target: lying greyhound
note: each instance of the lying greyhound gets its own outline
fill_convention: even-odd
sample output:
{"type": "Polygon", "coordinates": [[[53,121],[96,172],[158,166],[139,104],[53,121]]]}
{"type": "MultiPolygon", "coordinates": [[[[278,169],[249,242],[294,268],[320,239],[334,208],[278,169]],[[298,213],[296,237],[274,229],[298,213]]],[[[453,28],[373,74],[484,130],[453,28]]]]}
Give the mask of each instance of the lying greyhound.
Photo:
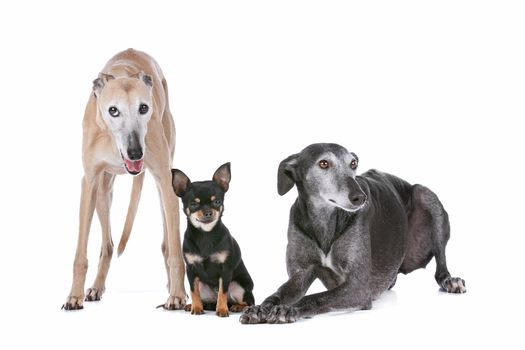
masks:
{"type": "Polygon", "coordinates": [[[179,309],[184,306],[186,298],[184,287],[184,265],[180,246],[178,201],[171,186],[171,171],[175,142],[175,131],[174,122],[169,109],[167,83],[157,62],[147,54],[131,49],[116,54],[106,65],[93,84],[93,91],[88,101],[83,122],[83,157],[84,173],[80,204],[80,222],[78,243],[74,263],[72,289],[63,306],[65,310],[83,309],[84,296],[86,301],[100,300],[105,288],[105,282],[113,252],[109,218],[113,183],[116,175],[129,173],[134,177],[130,204],[124,230],[118,250],[119,256],[124,250],[136,212],[144,177],[144,168],[148,169],[154,177],[160,196],[164,230],[162,249],[168,274],[169,297],[163,306],[167,309],[179,309]],[[102,245],[97,276],[91,288],[84,294],[84,286],[88,264],[87,257],[88,236],[95,207],[102,226],[102,245]]]}
{"type": "Polygon", "coordinates": [[[405,181],[392,175],[371,170],[360,176],[356,176],[358,157],[341,146],[334,144],[314,144],[282,161],[278,170],[278,193],[283,196],[296,184],[299,196],[291,208],[286,259],[289,280],[261,304],[247,308],[240,318],[240,323],[287,323],[335,310],[349,310],[370,309],[373,300],[383,292],[393,287],[399,272],[406,274],[416,269],[425,267],[434,256],[437,264],[435,279],[441,288],[450,293],[466,293],[465,281],[460,278],[451,277],[446,264],[445,249],[450,233],[448,216],[437,196],[423,185],[411,185],[405,181]],[[315,294],[303,296],[317,277],[325,285],[327,291],[315,294]]]}

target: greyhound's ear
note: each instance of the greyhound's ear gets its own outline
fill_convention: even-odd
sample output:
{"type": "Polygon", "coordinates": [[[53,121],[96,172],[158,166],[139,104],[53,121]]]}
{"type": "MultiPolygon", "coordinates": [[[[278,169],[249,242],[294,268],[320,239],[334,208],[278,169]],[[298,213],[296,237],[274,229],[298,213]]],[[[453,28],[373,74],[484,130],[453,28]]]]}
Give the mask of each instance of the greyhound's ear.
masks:
{"type": "Polygon", "coordinates": [[[225,191],[223,192],[227,192],[229,188],[229,184],[231,179],[231,175],[230,162],[229,162],[220,166],[215,172],[212,179],[215,182],[225,191]]]}
{"type": "Polygon", "coordinates": [[[130,76],[130,77],[135,78],[136,78],[143,81],[147,86],[151,88],[153,85],[152,77],[150,75],[144,74],[145,73],[141,71],[137,73],[130,76]]]}
{"type": "Polygon", "coordinates": [[[187,175],[183,172],[180,170],[176,169],[172,169],[172,185],[175,192],[177,196],[182,197],[187,190],[191,182],[187,175]]]}
{"type": "Polygon", "coordinates": [[[294,154],[283,160],[280,164],[278,170],[278,181],[277,186],[279,195],[284,195],[293,187],[297,180],[297,170],[298,158],[299,154],[294,154]]]}
{"type": "Polygon", "coordinates": [[[99,96],[100,92],[108,81],[116,78],[112,75],[103,73],[99,73],[98,77],[93,81],[93,91],[97,97],[99,96]]]}

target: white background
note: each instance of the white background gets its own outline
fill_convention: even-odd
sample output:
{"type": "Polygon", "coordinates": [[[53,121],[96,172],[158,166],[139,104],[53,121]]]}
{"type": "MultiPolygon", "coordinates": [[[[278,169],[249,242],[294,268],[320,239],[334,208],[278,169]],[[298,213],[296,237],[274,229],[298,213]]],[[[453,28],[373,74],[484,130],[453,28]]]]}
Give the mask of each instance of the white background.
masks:
{"type": "MultiPolygon", "coordinates": [[[[0,315],[2,326],[0,348],[176,348],[214,346],[233,348],[278,348],[285,342],[297,349],[343,347],[436,348],[523,347],[523,241],[524,190],[523,181],[523,128],[525,81],[525,12],[522,2],[491,1],[276,1],[108,2],[3,1],[0,7],[1,126],[0,315]],[[440,293],[434,279],[434,263],[408,276],[400,276],[396,287],[376,302],[372,311],[332,314],[283,326],[242,326],[235,315],[223,320],[211,314],[199,317],[154,309],[166,300],[166,276],[160,250],[162,231],[156,190],[151,177],[147,176],[136,222],[125,254],[113,260],[103,301],[89,304],[80,313],[59,310],[69,291],[77,236],[81,165],[81,121],[92,82],[111,55],[130,46],[154,55],[167,77],[177,132],[176,166],[196,180],[208,180],[219,165],[231,160],[233,175],[224,220],[242,248],[244,260],[255,282],[255,298],[260,302],[287,279],[284,260],[288,211],[296,192],[279,197],[276,191],[276,171],[280,160],[314,142],[337,142],[360,155],[360,171],[373,167],[428,186],[438,194],[451,217],[452,235],[447,251],[450,272],[467,280],[468,294],[459,296],[440,293]]],[[[131,176],[120,177],[116,181],[112,217],[114,242],[118,243],[128,203],[131,176]]],[[[96,218],[90,235],[88,285],[93,281],[98,261],[101,229],[96,218]]],[[[318,283],[311,290],[322,290],[318,283]]]]}

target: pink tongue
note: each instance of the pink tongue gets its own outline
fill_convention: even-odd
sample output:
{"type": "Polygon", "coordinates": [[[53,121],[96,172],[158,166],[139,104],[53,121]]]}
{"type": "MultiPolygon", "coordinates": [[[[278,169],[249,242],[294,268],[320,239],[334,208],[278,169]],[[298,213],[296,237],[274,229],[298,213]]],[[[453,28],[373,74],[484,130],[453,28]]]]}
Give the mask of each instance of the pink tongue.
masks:
{"type": "Polygon", "coordinates": [[[124,159],[127,169],[132,172],[140,172],[142,169],[143,163],[143,159],[135,161],[127,160],[129,159],[124,159]]]}

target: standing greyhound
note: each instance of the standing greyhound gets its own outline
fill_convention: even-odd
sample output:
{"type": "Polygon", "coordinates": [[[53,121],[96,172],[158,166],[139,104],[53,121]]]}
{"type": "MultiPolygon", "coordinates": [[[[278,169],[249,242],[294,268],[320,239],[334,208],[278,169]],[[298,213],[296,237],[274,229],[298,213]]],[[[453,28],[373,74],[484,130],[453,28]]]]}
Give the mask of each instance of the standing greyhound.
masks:
{"type": "Polygon", "coordinates": [[[441,288],[450,293],[466,293],[464,279],[451,277],[446,264],[445,247],[450,235],[448,216],[437,196],[426,187],[419,185],[411,185],[398,177],[372,170],[356,177],[358,157],[337,144],[314,144],[282,161],[278,170],[278,193],[283,196],[296,184],[299,196],[291,208],[286,259],[289,280],[261,304],[247,308],[239,320],[243,323],[287,323],[335,310],[370,309],[372,300],[394,285],[399,272],[406,274],[416,269],[424,267],[435,256],[437,265],[435,279],[441,288]],[[328,290],[315,294],[304,296],[311,284],[318,277],[328,290]]]}
{"type": "Polygon", "coordinates": [[[109,214],[112,197],[112,189],[115,176],[127,173],[134,175],[131,198],[125,225],[118,251],[119,255],[123,252],[135,217],[144,177],[144,168],[150,170],[155,180],[160,197],[164,231],[162,250],[168,275],[169,297],[163,306],[167,309],[179,309],[184,306],[186,298],[184,287],[184,264],[181,252],[179,229],[179,205],[172,188],[171,171],[175,142],[175,131],[174,122],[169,109],[167,84],[159,65],[147,54],[131,49],[116,54],[106,65],[93,84],[93,92],[88,101],[83,122],[83,158],[84,174],[81,191],[79,236],[74,263],[72,289],[62,308],[69,310],[83,309],[83,300],[89,301],[100,300],[105,288],[105,282],[113,252],[109,214]],[[88,236],[95,207],[101,224],[103,239],[97,276],[91,288],[84,293],[85,278],[88,266],[87,255],[88,236]]]}

